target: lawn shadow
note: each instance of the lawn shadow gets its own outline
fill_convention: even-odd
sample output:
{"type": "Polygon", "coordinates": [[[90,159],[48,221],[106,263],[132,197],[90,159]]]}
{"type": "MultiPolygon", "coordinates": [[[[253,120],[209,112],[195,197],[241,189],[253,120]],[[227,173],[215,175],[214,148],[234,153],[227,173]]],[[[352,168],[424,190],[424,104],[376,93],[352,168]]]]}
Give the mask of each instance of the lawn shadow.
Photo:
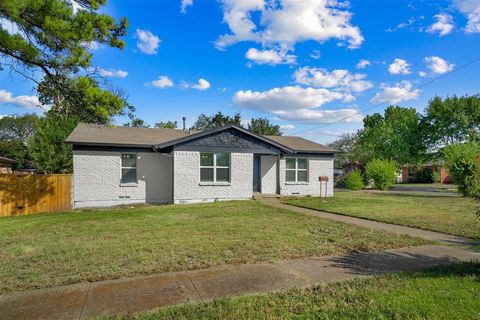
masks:
{"type": "MultiPolygon", "coordinates": [[[[347,273],[358,275],[376,275],[393,272],[412,271],[417,271],[423,269],[453,264],[463,262],[456,257],[448,255],[444,255],[436,257],[403,252],[399,253],[387,252],[367,252],[365,253],[355,253],[339,257],[333,257],[328,261],[334,264],[333,266],[347,270],[347,273]]],[[[477,262],[479,269],[480,263],[477,262]]]]}

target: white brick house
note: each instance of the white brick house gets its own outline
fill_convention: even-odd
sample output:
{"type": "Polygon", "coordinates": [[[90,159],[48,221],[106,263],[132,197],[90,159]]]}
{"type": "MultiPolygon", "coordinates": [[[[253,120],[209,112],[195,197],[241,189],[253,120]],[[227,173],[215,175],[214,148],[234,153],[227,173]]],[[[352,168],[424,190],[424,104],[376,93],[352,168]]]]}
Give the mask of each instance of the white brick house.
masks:
{"type": "Polygon", "coordinates": [[[329,177],[329,182],[323,182],[322,188],[327,190],[329,196],[333,195],[333,161],[335,150],[299,137],[275,136],[263,136],[252,133],[243,128],[231,125],[203,132],[190,133],[182,130],[116,127],[89,125],[80,123],[65,142],[73,144],[73,199],[75,208],[107,206],[136,203],[185,203],[240,199],[251,199],[255,192],[269,194],[292,195],[320,195],[320,176],[329,177]]]}

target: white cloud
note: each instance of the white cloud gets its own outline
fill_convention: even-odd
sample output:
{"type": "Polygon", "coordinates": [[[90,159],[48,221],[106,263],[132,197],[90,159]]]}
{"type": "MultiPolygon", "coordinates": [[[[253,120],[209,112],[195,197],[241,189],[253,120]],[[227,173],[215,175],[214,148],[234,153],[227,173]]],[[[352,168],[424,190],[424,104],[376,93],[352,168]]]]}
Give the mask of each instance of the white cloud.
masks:
{"type": "Polygon", "coordinates": [[[453,17],[448,14],[442,13],[434,16],[434,19],[437,21],[431,25],[426,31],[430,33],[434,33],[438,32],[439,36],[443,36],[448,34],[453,30],[454,26],[453,21],[453,17]]]}
{"type": "Polygon", "coordinates": [[[310,58],[317,60],[321,58],[321,52],[318,50],[314,50],[309,54],[310,58]]]}
{"type": "Polygon", "coordinates": [[[453,70],[455,68],[455,64],[451,64],[449,63],[445,60],[437,56],[432,56],[428,57],[424,57],[426,58],[424,60],[427,65],[427,69],[428,67],[433,73],[438,74],[443,74],[453,70]]]}
{"type": "Polygon", "coordinates": [[[334,70],[330,72],[328,70],[319,68],[304,67],[297,70],[294,74],[295,81],[300,84],[312,86],[320,88],[335,88],[336,90],[358,92],[365,91],[372,88],[373,84],[369,81],[364,80],[367,76],[364,74],[351,74],[348,70],[340,69],[334,70]]]}
{"type": "Polygon", "coordinates": [[[417,99],[419,95],[422,91],[419,89],[413,89],[413,84],[409,81],[403,81],[394,85],[381,84],[381,90],[369,101],[374,104],[378,104],[386,102],[393,103],[399,103],[397,102],[412,100],[417,99]]]}
{"type": "Polygon", "coordinates": [[[97,68],[97,70],[102,77],[113,77],[124,78],[128,76],[128,72],[118,69],[120,70],[109,69],[97,68]]]}
{"type": "Polygon", "coordinates": [[[187,9],[188,7],[193,5],[193,0],[181,0],[181,13],[185,14],[187,13],[187,9]]]}
{"type": "Polygon", "coordinates": [[[97,50],[100,46],[98,42],[94,41],[90,41],[88,42],[84,42],[80,45],[85,49],[90,50],[92,51],[97,50]]]}
{"type": "Polygon", "coordinates": [[[390,74],[397,75],[399,74],[406,75],[411,73],[410,69],[410,65],[408,64],[406,60],[396,58],[392,64],[390,64],[388,70],[390,74]]]}
{"type": "Polygon", "coordinates": [[[204,91],[210,88],[211,86],[210,82],[202,78],[201,77],[195,85],[195,83],[191,83],[183,82],[182,85],[183,88],[190,88],[202,91],[204,91]]]}
{"type": "Polygon", "coordinates": [[[413,17],[410,17],[407,22],[403,22],[398,24],[397,26],[393,28],[389,28],[384,31],[388,32],[393,32],[406,27],[413,25],[416,21],[417,20],[413,17]]]}
{"type": "Polygon", "coordinates": [[[246,58],[258,64],[268,64],[272,65],[281,64],[294,64],[296,61],[296,56],[287,54],[287,50],[281,50],[279,51],[271,49],[269,50],[258,50],[255,48],[250,48],[246,54],[246,58]]]}
{"type": "Polygon", "coordinates": [[[40,102],[37,96],[32,96],[22,95],[14,97],[11,92],[9,92],[5,90],[0,90],[0,104],[11,104],[16,106],[31,109],[29,108],[39,107],[41,108],[40,102]]]}
{"type": "Polygon", "coordinates": [[[371,65],[371,62],[367,60],[363,59],[359,60],[359,61],[356,66],[357,69],[362,69],[366,68],[366,67],[371,65]]]}
{"type": "Polygon", "coordinates": [[[174,85],[173,81],[167,76],[159,76],[158,79],[151,82],[147,84],[147,85],[155,87],[162,89],[164,88],[173,87],[174,85]]]}
{"type": "Polygon", "coordinates": [[[283,131],[287,131],[295,129],[295,125],[289,124],[285,124],[287,125],[280,125],[280,129],[283,131]]]}
{"type": "Polygon", "coordinates": [[[461,12],[466,15],[468,20],[467,24],[465,28],[465,32],[470,33],[480,33],[480,1],[476,0],[453,0],[454,4],[457,9],[461,12]]]}
{"type": "Polygon", "coordinates": [[[6,31],[10,34],[19,34],[23,35],[23,32],[20,31],[17,24],[5,18],[0,18],[0,28],[6,31]]]}
{"type": "Polygon", "coordinates": [[[146,54],[152,55],[157,54],[157,50],[161,41],[159,37],[155,35],[151,32],[147,30],[138,29],[136,30],[137,44],[137,48],[142,52],[146,54]]]}
{"type": "Polygon", "coordinates": [[[263,92],[247,90],[243,90],[236,92],[233,98],[234,103],[241,107],[257,110],[263,112],[267,112],[276,115],[279,119],[291,121],[300,121],[308,123],[326,123],[336,121],[352,122],[356,121],[360,121],[364,118],[359,113],[357,109],[350,108],[331,110],[317,109],[325,104],[334,101],[349,101],[351,95],[322,88],[320,89],[309,87],[305,88],[298,86],[285,86],[287,87],[275,88],[263,92]],[[344,120],[341,119],[349,117],[344,120]]]}
{"type": "Polygon", "coordinates": [[[351,13],[341,6],[339,1],[333,0],[281,0],[277,2],[260,0],[223,0],[224,22],[228,23],[231,33],[220,36],[216,42],[216,47],[220,49],[241,41],[254,41],[267,46],[277,45],[283,48],[291,49],[298,42],[313,40],[322,43],[331,39],[336,39],[342,42],[346,42],[350,48],[358,48],[364,40],[359,28],[350,24],[351,13]],[[259,14],[258,25],[252,18],[252,13],[259,14]]]}
{"type": "Polygon", "coordinates": [[[424,71],[419,71],[418,74],[420,77],[426,77],[427,75],[428,74],[424,71]]]}

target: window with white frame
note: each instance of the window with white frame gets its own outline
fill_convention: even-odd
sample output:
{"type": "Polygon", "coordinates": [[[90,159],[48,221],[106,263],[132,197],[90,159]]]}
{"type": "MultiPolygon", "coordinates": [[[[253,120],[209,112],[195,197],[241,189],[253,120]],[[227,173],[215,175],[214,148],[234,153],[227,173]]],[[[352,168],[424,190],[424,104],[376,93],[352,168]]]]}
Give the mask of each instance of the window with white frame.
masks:
{"type": "Polygon", "coordinates": [[[123,153],[121,157],[121,183],[124,184],[132,184],[137,183],[137,155],[132,153],[123,153]]]}
{"type": "Polygon", "coordinates": [[[200,153],[200,182],[230,182],[230,153],[200,153]]]}
{"type": "Polygon", "coordinates": [[[305,158],[286,158],[286,182],[308,182],[308,160],[305,158]]]}

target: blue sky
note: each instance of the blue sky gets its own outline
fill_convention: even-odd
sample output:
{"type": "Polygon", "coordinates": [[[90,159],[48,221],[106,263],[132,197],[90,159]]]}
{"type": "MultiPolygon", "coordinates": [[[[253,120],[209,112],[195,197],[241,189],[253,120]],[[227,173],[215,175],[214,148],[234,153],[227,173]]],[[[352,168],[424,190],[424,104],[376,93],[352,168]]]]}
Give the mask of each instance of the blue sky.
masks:
{"type": "MultiPolygon", "coordinates": [[[[281,0],[273,1],[251,0],[183,0],[183,13],[181,0],[154,1],[110,0],[103,11],[117,18],[127,17],[130,25],[125,48],[121,50],[92,45],[93,64],[113,86],[121,88],[138,111],[138,116],[153,125],[157,121],[175,120],[179,122],[185,115],[190,126],[200,113],[211,114],[219,110],[230,115],[239,111],[245,120],[261,116],[283,126],[285,134],[299,135],[324,143],[330,142],[343,132],[352,132],[361,128],[364,115],[382,111],[389,103],[381,103],[389,99],[398,105],[414,107],[421,112],[433,96],[480,94],[480,62],[459,70],[462,65],[480,57],[480,0],[422,1],[373,1],[281,0]],[[451,75],[419,89],[415,87],[454,71],[451,75]]],[[[0,71],[0,115],[43,111],[35,106],[33,84],[6,70],[0,71]]],[[[122,124],[126,119],[118,118],[115,123],[122,124]]]]}

